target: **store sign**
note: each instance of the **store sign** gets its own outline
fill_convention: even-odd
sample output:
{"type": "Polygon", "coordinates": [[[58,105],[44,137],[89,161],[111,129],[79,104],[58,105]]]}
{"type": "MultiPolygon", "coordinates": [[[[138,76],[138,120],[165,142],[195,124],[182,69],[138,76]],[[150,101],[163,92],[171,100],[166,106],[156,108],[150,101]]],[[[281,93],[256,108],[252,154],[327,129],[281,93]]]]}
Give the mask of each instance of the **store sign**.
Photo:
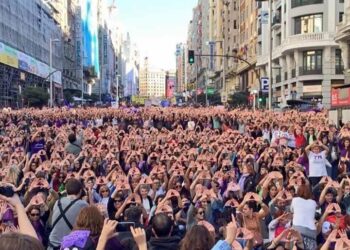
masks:
{"type": "Polygon", "coordinates": [[[322,92],[322,86],[320,85],[304,85],[303,88],[303,93],[317,93],[322,92]]]}
{"type": "Polygon", "coordinates": [[[350,88],[336,88],[338,89],[333,88],[332,90],[331,101],[331,105],[332,107],[345,106],[350,105],[350,88]]]}
{"type": "MultiPolygon", "coordinates": [[[[28,72],[32,74],[37,75],[43,78],[47,78],[50,72],[50,67],[46,64],[40,61],[39,61],[32,57],[0,42],[0,63],[28,72]]],[[[58,71],[53,74],[53,81],[59,84],[63,83],[62,82],[62,78],[61,73],[62,72],[58,71]]],[[[55,69],[52,70],[55,71],[55,69]]]]}

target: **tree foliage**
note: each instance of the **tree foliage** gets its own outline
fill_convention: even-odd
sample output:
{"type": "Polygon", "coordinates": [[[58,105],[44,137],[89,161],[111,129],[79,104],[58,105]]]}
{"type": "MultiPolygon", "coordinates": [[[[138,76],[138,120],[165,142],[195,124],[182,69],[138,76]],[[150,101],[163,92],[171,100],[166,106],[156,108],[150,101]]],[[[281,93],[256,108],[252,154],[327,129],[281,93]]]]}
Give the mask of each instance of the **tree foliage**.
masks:
{"type": "Polygon", "coordinates": [[[47,105],[49,98],[50,97],[46,89],[39,87],[33,87],[31,86],[24,89],[23,94],[24,102],[28,104],[28,106],[39,107],[43,107],[41,106],[47,105]]]}
{"type": "Polygon", "coordinates": [[[230,95],[228,102],[230,105],[234,107],[243,105],[247,105],[248,103],[248,99],[249,93],[247,92],[237,92],[232,95],[230,95]]]}

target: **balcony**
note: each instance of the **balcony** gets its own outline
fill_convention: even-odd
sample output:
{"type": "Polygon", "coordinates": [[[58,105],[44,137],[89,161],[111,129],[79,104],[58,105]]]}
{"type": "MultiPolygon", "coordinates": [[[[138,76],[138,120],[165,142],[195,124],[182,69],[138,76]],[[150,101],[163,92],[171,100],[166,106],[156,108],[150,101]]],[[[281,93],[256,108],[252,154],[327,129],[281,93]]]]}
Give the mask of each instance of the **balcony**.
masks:
{"type": "Polygon", "coordinates": [[[334,45],[334,46],[338,45],[334,42],[335,34],[333,33],[323,32],[321,33],[310,33],[293,35],[286,38],[282,43],[282,53],[292,50],[303,48],[303,49],[307,48],[311,48],[327,46],[334,45]]]}
{"type": "Polygon", "coordinates": [[[342,65],[337,65],[336,64],[335,69],[336,74],[341,74],[339,75],[344,74],[344,66],[342,65]]]}
{"type": "Polygon", "coordinates": [[[322,72],[322,66],[318,67],[320,68],[312,69],[305,68],[303,67],[299,67],[299,74],[300,76],[305,75],[318,75],[322,74],[323,70],[322,72]]]}
{"type": "Polygon", "coordinates": [[[272,22],[272,26],[280,26],[281,24],[281,19],[280,15],[275,15],[273,18],[272,22]]]}
{"type": "Polygon", "coordinates": [[[317,4],[321,4],[325,1],[321,0],[292,0],[291,3],[292,8],[308,5],[317,4]]]}
{"type": "Polygon", "coordinates": [[[292,78],[295,78],[296,76],[296,69],[292,69],[291,74],[292,78]]]}

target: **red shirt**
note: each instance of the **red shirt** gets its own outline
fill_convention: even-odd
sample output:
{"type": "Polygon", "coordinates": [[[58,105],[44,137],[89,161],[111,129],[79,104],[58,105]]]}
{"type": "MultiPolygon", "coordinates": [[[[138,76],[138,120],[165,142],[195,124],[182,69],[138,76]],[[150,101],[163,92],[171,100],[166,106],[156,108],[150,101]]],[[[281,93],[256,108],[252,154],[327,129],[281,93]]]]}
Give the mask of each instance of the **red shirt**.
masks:
{"type": "Polygon", "coordinates": [[[345,216],[341,215],[343,216],[338,217],[335,215],[331,215],[327,217],[326,220],[327,221],[333,225],[335,226],[338,222],[338,228],[344,230],[346,229],[345,216]]]}
{"type": "Polygon", "coordinates": [[[304,146],[305,146],[306,142],[306,137],[305,139],[304,135],[300,134],[300,135],[295,134],[294,137],[295,135],[295,142],[296,148],[300,148],[304,146]]]}

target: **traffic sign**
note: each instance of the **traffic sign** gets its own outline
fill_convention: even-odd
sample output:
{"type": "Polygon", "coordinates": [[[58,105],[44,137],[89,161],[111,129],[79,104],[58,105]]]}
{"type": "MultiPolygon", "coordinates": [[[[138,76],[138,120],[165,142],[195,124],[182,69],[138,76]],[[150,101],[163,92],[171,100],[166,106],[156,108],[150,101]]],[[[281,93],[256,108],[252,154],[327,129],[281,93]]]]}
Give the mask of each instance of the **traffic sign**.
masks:
{"type": "Polygon", "coordinates": [[[208,95],[213,95],[215,91],[215,89],[213,88],[207,88],[207,91],[206,91],[208,95]]]}
{"type": "Polygon", "coordinates": [[[261,77],[261,90],[263,93],[267,93],[269,90],[269,78],[265,77],[261,77]]]}

